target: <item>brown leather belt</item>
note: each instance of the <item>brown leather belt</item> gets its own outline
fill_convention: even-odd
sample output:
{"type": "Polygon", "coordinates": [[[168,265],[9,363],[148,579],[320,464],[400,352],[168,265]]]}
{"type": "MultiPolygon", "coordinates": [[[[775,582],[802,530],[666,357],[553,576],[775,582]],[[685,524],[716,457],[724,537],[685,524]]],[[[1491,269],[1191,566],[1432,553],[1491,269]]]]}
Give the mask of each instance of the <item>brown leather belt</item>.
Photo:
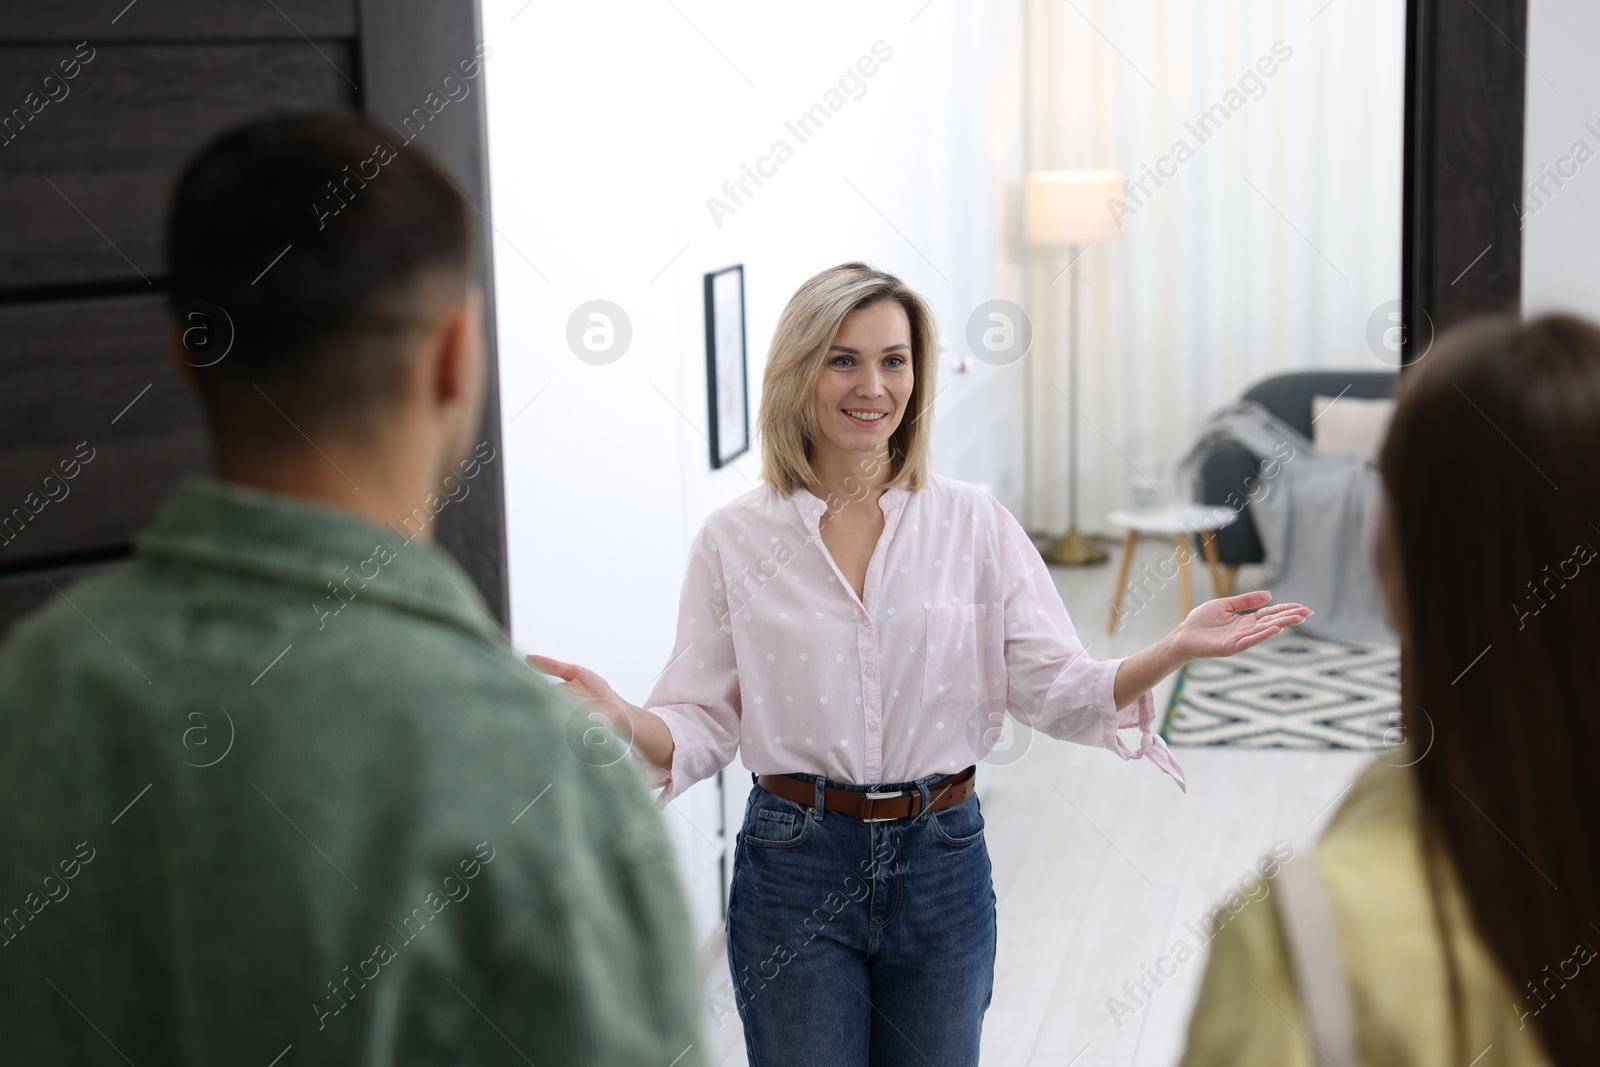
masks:
{"type": "MultiPolygon", "coordinates": [[[[827,786],[824,791],[825,811],[853,815],[867,822],[916,817],[922,813],[921,790],[914,789],[885,792],[859,792],[827,786]]],[[[975,765],[929,786],[931,801],[930,810],[940,810],[962,803],[975,794],[975,765]]],[[[815,802],[815,783],[778,774],[764,774],[757,777],[756,784],[778,796],[809,806],[815,802]]]]}

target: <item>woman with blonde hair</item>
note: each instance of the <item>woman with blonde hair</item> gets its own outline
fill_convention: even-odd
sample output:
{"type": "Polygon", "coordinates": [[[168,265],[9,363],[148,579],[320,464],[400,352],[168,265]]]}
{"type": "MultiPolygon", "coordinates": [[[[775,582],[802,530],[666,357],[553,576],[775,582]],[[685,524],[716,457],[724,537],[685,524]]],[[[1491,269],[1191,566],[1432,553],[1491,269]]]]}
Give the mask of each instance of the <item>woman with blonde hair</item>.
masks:
{"type": "Polygon", "coordinates": [[[778,320],[765,373],[760,419],[765,484],[712,512],[692,542],[673,655],[643,707],[628,704],[591,670],[538,656],[529,659],[602,708],[631,736],[665,803],[739,756],[755,778],[734,856],[727,920],[728,958],[752,1067],[977,1063],[982,1017],[990,1001],[996,936],[995,901],[974,774],[1006,712],[1051,737],[1110,748],[1126,759],[1147,757],[1183,785],[1182,773],[1156,733],[1151,687],[1190,658],[1229,655],[1303,620],[1310,611],[1298,604],[1274,605],[1265,591],[1203,603],[1163,640],[1125,659],[1088,658],[1039,554],[1016,520],[987,491],[930,472],[929,437],[938,345],[929,305],[897,278],[856,261],[822,271],[800,286],[778,320]],[[1137,726],[1138,748],[1130,751],[1117,733],[1137,726]]]}

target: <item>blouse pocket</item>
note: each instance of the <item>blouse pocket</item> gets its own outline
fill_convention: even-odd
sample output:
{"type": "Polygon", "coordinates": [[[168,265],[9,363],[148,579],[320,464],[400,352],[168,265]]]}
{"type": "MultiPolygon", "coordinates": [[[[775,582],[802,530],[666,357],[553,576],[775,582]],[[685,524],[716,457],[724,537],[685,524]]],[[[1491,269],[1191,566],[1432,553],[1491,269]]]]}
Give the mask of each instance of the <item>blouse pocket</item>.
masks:
{"type": "Polygon", "coordinates": [[[1007,696],[1008,678],[1004,662],[1003,644],[991,626],[986,603],[927,608],[927,626],[921,704],[926,705],[955,702],[972,703],[1003,699],[1007,696]]]}

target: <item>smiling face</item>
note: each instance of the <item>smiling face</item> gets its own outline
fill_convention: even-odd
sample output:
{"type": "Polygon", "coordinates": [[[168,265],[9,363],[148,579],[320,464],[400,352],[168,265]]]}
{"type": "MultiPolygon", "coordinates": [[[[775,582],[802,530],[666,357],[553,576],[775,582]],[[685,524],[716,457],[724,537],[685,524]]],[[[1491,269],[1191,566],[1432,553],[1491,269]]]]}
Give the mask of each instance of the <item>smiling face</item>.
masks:
{"type": "Polygon", "coordinates": [[[826,364],[816,387],[814,415],[819,434],[816,444],[817,456],[882,452],[898,427],[911,400],[914,382],[910,324],[905,310],[897,300],[881,300],[853,310],[844,317],[825,358],[826,364]]]}

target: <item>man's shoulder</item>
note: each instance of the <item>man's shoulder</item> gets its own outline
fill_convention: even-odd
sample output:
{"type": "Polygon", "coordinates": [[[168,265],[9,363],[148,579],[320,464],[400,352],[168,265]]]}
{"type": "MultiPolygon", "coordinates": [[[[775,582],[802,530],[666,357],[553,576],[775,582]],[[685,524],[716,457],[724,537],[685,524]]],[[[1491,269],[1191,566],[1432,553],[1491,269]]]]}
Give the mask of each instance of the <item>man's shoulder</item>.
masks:
{"type": "MultiPolygon", "coordinates": [[[[200,646],[184,659],[170,635],[136,644],[123,622],[104,626],[115,649],[75,610],[98,622],[127,614],[128,600],[152,589],[125,575],[112,575],[65,590],[71,598],[25,619],[0,649],[0,738],[23,750],[90,749],[89,767],[126,745],[178,776],[204,756],[194,745],[228,732],[250,740],[246,754],[273,800],[293,806],[296,795],[322,796],[334,780],[379,810],[412,811],[416,822],[405,832],[418,840],[459,842],[497,826],[515,853],[565,865],[577,841],[587,862],[624,863],[631,848],[643,863],[664,863],[658,815],[625,741],[613,735],[598,712],[545,680],[509,646],[448,623],[368,603],[361,621],[358,600],[324,630],[259,642],[243,663],[233,640],[214,659],[200,646]],[[174,725],[172,707],[203,708],[206,716],[174,725]]],[[[269,606],[258,618],[245,609],[229,618],[231,627],[242,617],[269,632],[276,616],[269,606]]],[[[35,773],[75,778],[77,768],[39,768],[35,773]]]]}
{"type": "MultiPolygon", "coordinates": [[[[618,735],[598,708],[552,683],[519,658],[509,645],[503,647],[462,634],[449,650],[435,646],[429,655],[449,652],[447,665],[433,670],[420,647],[407,661],[400,705],[395,710],[421,741],[422,757],[437,765],[433,778],[444,791],[478,792],[493,806],[550,805],[575,816],[568,829],[595,819],[622,831],[642,821],[653,827],[656,815],[626,739],[618,735]],[[451,786],[452,774],[462,776],[451,786]]],[[[519,811],[507,810],[508,820],[519,811]]]]}
{"type": "Polygon", "coordinates": [[[445,782],[453,772],[480,783],[556,775],[566,760],[595,759],[592,712],[526,665],[509,642],[446,620],[358,596],[324,624],[300,604],[301,591],[244,578],[241,585],[209,585],[198,592],[161,567],[137,559],[103,574],[77,581],[15,624],[0,646],[0,694],[45,716],[88,724],[95,703],[150,711],[125,717],[131,730],[141,722],[153,730],[174,701],[227,708],[231,716],[258,717],[266,735],[290,745],[295,731],[323,732],[371,751],[407,750],[423,767],[422,780],[445,782]]]}
{"type": "MultiPolygon", "coordinates": [[[[94,637],[96,620],[118,612],[125,605],[147,604],[143,597],[137,562],[129,561],[96,571],[75,581],[65,578],[47,578],[50,593],[28,612],[15,620],[0,641],[0,668],[9,661],[18,665],[39,665],[41,658],[54,658],[85,643],[87,637],[94,637]]],[[[106,638],[96,638],[104,650],[106,638]]]]}

